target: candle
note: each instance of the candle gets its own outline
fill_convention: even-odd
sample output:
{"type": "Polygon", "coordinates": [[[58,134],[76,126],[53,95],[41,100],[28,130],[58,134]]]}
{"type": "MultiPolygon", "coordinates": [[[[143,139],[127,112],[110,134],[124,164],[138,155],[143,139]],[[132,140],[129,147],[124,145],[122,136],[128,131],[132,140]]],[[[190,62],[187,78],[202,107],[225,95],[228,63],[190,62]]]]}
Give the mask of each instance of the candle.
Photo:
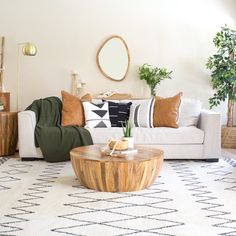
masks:
{"type": "Polygon", "coordinates": [[[81,83],[77,83],[77,88],[82,88],[82,84],[81,83]]]}
{"type": "Polygon", "coordinates": [[[72,75],[78,75],[78,71],[76,70],[72,70],[72,75]]]}

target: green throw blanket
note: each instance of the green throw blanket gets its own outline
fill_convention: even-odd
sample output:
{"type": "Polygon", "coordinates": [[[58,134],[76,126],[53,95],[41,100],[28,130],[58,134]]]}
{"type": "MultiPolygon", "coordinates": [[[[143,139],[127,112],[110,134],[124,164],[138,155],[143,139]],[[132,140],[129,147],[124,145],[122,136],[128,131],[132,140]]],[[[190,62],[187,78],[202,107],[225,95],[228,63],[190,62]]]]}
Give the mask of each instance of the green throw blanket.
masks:
{"type": "Polygon", "coordinates": [[[62,104],[61,100],[57,97],[48,97],[48,98],[36,100],[28,107],[27,106],[26,110],[31,110],[35,112],[36,116],[35,141],[35,145],[40,148],[46,161],[51,162],[57,162],[69,160],[70,158],[69,154],[70,150],[76,147],[81,146],[89,145],[93,144],[91,136],[88,130],[85,129],[78,126],[71,126],[61,127],[61,116],[62,104]]]}

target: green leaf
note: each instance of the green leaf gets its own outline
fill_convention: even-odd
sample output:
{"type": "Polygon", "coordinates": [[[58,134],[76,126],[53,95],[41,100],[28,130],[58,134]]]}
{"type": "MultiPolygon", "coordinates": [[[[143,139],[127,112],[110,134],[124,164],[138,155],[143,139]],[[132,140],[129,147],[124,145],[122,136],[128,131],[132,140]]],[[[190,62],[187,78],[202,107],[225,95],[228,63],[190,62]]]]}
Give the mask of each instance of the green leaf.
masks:
{"type": "Polygon", "coordinates": [[[153,67],[150,65],[146,63],[145,63],[138,68],[139,77],[141,80],[145,80],[147,84],[150,87],[152,94],[154,90],[155,92],[155,88],[162,80],[167,79],[171,79],[171,75],[172,71],[169,71],[165,68],[153,67]]]}
{"type": "Polygon", "coordinates": [[[222,27],[220,32],[217,32],[213,40],[215,46],[216,46],[217,50],[215,54],[208,58],[206,65],[207,69],[211,70],[211,82],[212,86],[215,91],[214,95],[209,100],[210,108],[217,106],[223,101],[227,99],[232,99],[230,100],[236,101],[236,31],[229,28],[226,26],[222,27]]]}

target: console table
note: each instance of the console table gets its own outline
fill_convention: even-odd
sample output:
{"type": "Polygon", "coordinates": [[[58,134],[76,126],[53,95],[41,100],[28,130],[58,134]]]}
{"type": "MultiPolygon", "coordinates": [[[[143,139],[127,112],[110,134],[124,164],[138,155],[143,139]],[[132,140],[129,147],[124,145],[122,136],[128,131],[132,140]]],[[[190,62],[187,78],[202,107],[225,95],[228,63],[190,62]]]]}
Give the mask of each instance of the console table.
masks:
{"type": "Polygon", "coordinates": [[[0,112],[0,156],[14,155],[16,149],[18,136],[18,129],[17,112],[0,112]]]}

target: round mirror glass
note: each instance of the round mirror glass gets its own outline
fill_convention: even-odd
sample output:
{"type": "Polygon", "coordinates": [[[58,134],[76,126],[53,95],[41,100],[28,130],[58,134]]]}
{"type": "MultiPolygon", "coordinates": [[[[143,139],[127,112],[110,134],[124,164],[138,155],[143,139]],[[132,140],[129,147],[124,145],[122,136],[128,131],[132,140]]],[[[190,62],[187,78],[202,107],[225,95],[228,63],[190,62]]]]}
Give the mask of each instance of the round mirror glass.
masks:
{"type": "Polygon", "coordinates": [[[99,49],[97,55],[97,63],[99,68],[103,75],[110,79],[117,81],[123,80],[126,76],[128,72],[130,61],[130,57],[128,48],[126,43],[122,37],[118,36],[112,36],[105,41],[99,49]]]}

